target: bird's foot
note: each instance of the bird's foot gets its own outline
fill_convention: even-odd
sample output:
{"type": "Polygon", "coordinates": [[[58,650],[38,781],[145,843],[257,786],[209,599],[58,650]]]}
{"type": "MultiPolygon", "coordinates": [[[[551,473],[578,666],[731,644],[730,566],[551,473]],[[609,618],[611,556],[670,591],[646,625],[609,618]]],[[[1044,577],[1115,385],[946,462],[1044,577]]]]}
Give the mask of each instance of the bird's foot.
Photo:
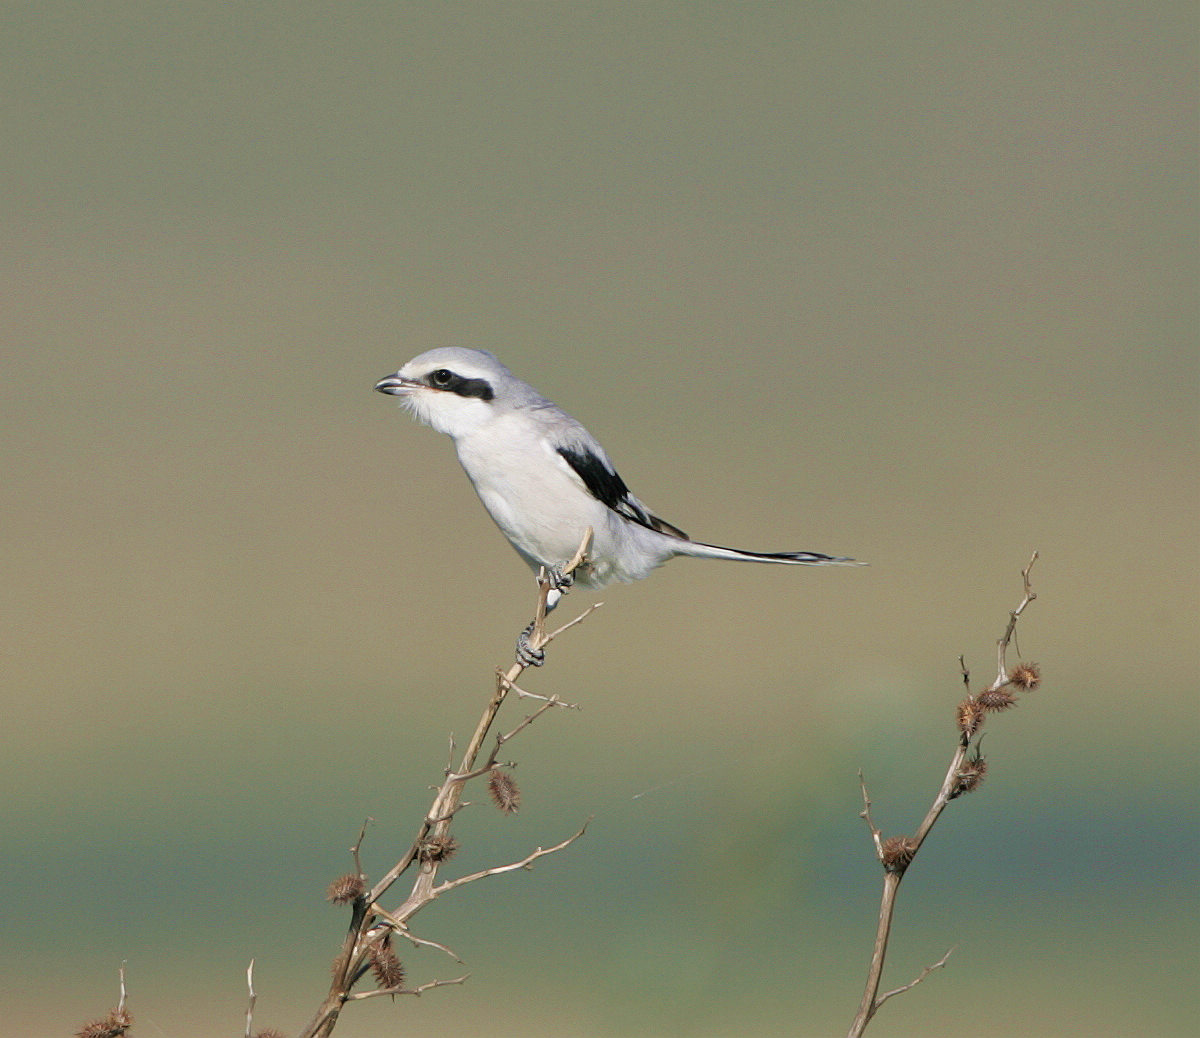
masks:
{"type": "Polygon", "coordinates": [[[543,666],[545,660],[545,651],[541,648],[536,648],[532,645],[531,640],[535,625],[531,622],[519,635],[516,645],[516,661],[525,668],[543,666]]]}
{"type": "MultiPolygon", "coordinates": [[[[581,564],[580,559],[557,566],[544,568],[538,577],[545,594],[545,615],[552,611],[575,582],[574,569],[581,564]]],[[[545,650],[534,646],[531,639],[536,627],[536,621],[530,623],[518,638],[516,648],[516,661],[524,667],[541,667],[545,661],[545,650]]]]}
{"type": "Polygon", "coordinates": [[[547,572],[547,579],[552,590],[562,593],[570,589],[575,583],[574,573],[567,571],[565,562],[562,566],[550,567],[547,572]]]}
{"type": "Polygon", "coordinates": [[[569,589],[575,584],[574,574],[566,568],[570,563],[565,563],[560,567],[551,567],[544,570],[543,585],[546,589],[546,603],[545,610],[547,614],[555,608],[569,589]]]}

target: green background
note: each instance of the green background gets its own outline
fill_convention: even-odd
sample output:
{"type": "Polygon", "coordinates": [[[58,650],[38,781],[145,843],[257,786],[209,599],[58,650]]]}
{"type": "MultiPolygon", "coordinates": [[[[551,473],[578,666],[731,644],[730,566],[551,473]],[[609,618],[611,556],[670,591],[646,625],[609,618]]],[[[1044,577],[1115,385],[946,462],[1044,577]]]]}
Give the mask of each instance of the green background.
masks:
{"type": "Polygon", "coordinates": [[[885,832],[914,828],[951,755],[960,652],[982,685],[1031,550],[1042,552],[1019,650],[1045,668],[1045,687],[988,724],[989,777],[980,792],[951,806],[905,882],[886,984],[899,985],[954,946],[948,967],[884,1009],[871,1034],[1185,1036],[1196,1023],[1197,420],[1196,13],[1188,3],[351,3],[9,3],[0,14],[3,204],[1,653],[0,948],[8,1034],[66,1034],[111,1005],[126,960],[138,1035],[241,1034],[246,962],[257,959],[258,1023],[295,1033],[320,1000],[345,917],[321,900],[367,815],[366,865],[377,876],[407,843],[441,773],[451,732],[465,739],[533,603],[530,576],[482,513],[445,440],[412,424],[370,386],[416,353],[446,342],[487,348],[590,426],[640,497],[696,537],[750,548],[831,550],[870,561],[869,569],[797,570],[678,561],[643,584],[606,591],[604,609],[559,642],[528,686],[583,706],[542,719],[511,746],[525,806],[510,820],[480,803],[461,817],[459,871],[513,860],[595,818],[584,840],[534,870],[464,888],[418,917],[419,930],[467,959],[401,949],[414,983],[470,971],[466,986],[350,1007],[337,1033],[602,1036],[843,1034],[860,997],[879,893],[855,775],[863,767],[885,832]]]}

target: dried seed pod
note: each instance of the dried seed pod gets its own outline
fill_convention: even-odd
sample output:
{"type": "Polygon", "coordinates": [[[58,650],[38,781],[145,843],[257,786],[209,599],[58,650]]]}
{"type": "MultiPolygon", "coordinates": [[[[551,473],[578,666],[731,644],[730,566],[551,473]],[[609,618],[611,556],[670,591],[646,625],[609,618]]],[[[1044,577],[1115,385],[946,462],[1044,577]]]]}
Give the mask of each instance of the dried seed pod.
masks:
{"type": "Polygon", "coordinates": [[[346,874],[333,881],[327,889],[327,900],[336,905],[343,905],[351,903],[364,893],[364,885],[363,878],[356,874],[346,874]]]}
{"type": "Polygon", "coordinates": [[[880,855],[882,863],[886,871],[896,873],[903,873],[914,857],[917,849],[917,843],[914,838],[906,836],[888,837],[882,842],[880,855]]]}
{"type": "Polygon", "coordinates": [[[492,798],[496,805],[502,812],[512,814],[518,811],[521,798],[520,792],[510,772],[495,767],[489,776],[488,787],[492,798]]]}
{"type": "Polygon", "coordinates": [[[1022,662],[1013,667],[1008,676],[1009,682],[1014,686],[1025,691],[1035,691],[1040,685],[1041,678],[1039,665],[1034,662],[1022,662]]]}
{"type": "Polygon", "coordinates": [[[983,723],[987,711],[974,695],[968,695],[957,707],[957,722],[965,745],[973,738],[983,723]]]}
{"type": "Polygon", "coordinates": [[[965,760],[959,768],[956,777],[956,783],[950,795],[950,800],[975,790],[982,782],[987,770],[987,761],[978,753],[973,757],[965,760]]]}
{"type": "Polygon", "coordinates": [[[124,1038],[128,1033],[132,1023],[132,1015],[123,1008],[114,1008],[101,1020],[92,1021],[87,1024],[76,1033],[77,1038],[124,1038]]]}
{"type": "Polygon", "coordinates": [[[396,956],[391,945],[390,935],[373,948],[371,959],[371,970],[380,989],[402,988],[405,978],[405,971],[403,965],[396,956]]]}
{"type": "Polygon", "coordinates": [[[979,693],[976,698],[979,704],[986,710],[992,712],[999,712],[1015,706],[1017,701],[1012,692],[1003,687],[996,689],[987,689],[979,693]]]}
{"type": "Polygon", "coordinates": [[[429,863],[438,863],[446,861],[454,855],[459,846],[457,839],[449,834],[431,835],[422,840],[418,847],[418,855],[421,861],[429,863]]]}

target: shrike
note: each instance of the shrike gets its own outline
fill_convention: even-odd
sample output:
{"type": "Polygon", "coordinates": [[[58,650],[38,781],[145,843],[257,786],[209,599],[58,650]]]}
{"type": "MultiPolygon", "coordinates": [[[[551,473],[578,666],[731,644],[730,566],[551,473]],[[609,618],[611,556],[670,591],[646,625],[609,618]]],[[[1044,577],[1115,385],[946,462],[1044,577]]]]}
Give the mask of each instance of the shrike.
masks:
{"type": "MultiPolygon", "coordinates": [[[[590,589],[641,579],[675,556],[796,565],[855,564],[852,559],[813,552],[752,552],[694,541],[681,530],[656,516],[630,492],[600,444],[581,424],[520,379],[487,351],[447,346],[425,352],[375,384],[376,391],[396,396],[416,418],[452,437],[461,464],[488,512],[519,554],[536,572],[544,566],[553,580],[576,551],[588,526],[595,535],[586,560],[574,573],[574,583],[590,589]]],[[[548,607],[556,605],[562,592],[551,590],[548,607]]]]}

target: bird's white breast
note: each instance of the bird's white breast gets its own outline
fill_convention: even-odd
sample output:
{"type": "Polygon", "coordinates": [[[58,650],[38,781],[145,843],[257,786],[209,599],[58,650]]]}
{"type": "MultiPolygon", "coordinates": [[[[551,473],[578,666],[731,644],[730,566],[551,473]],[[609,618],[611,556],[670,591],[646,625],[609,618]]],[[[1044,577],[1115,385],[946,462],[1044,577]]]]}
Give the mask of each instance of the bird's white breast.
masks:
{"type": "Polygon", "coordinates": [[[520,413],[497,418],[482,428],[455,440],[459,459],[486,509],[520,554],[534,567],[560,565],[572,557],[589,525],[598,536],[606,527],[609,510],[588,492],[581,481],[538,428],[520,413]]]}

